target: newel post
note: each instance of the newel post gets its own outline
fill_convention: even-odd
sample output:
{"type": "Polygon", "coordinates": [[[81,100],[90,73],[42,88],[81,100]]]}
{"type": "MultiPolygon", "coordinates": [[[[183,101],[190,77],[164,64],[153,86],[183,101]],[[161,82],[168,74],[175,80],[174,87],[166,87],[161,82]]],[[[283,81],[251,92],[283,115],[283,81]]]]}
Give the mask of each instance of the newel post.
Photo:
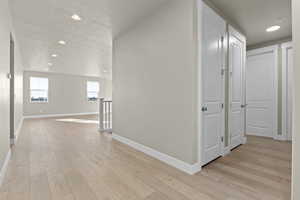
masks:
{"type": "Polygon", "coordinates": [[[99,101],[99,130],[102,131],[104,130],[104,122],[103,124],[104,118],[104,98],[100,98],[99,101]]]}

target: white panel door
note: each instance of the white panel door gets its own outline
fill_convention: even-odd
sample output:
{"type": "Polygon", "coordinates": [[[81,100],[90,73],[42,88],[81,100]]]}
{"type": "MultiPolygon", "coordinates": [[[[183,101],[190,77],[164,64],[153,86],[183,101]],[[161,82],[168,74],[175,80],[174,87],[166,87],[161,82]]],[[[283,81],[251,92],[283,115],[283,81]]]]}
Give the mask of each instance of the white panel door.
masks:
{"type": "Polygon", "coordinates": [[[229,117],[228,121],[230,144],[231,149],[234,148],[243,143],[245,131],[245,57],[246,51],[245,53],[246,40],[244,36],[243,36],[231,27],[229,27],[229,117]]]}
{"type": "Polygon", "coordinates": [[[247,134],[259,136],[270,137],[275,137],[277,130],[277,50],[277,46],[270,47],[249,51],[247,53],[246,78],[246,101],[247,105],[246,114],[246,130],[247,134]]]}
{"type": "Polygon", "coordinates": [[[223,92],[224,82],[224,76],[221,74],[224,63],[223,39],[226,31],[226,26],[225,21],[210,8],[204,4],[203,11],[203,21],[202,56],[202,89],[203,103],[202,107],[203,115],[203,120],[202,155],[202,163],[203,165],[215,159],[221,155],[222,146],[221,137],[223,136],[224,128],[224,115],[223,106],[224,96],[223,92]]]}

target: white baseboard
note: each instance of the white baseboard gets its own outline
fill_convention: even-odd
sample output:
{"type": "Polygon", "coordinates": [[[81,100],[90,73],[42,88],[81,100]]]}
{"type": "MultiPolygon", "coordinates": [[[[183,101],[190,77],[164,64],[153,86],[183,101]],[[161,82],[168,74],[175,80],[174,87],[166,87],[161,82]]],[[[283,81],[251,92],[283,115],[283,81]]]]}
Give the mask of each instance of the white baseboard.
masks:
{"type": "Polygon", "coordinates": [[[0,171],[0,186],[2,186],[4,180],[8,165],[9,161],[11,157],[11,150],[10,148],[7,154],[4,162],[2,167],[0,171]]]}
{"type": "Polygon", "coordinates": [[[283,141],[287,141],[287,140],[286,136],[281,134],[282,135],[277,135],[272,138],[275,140],[283,141]]]}
{"type": "Polygon", "coordinates": [[[229,145],[223,149],[222,155],[223,157],[229,154],[230,154],[231,150],[230,149],[230,145],[229,145]]]}
{"type": "Polygon", "coordinates": [[[86,113],[73,113],[59,114],[55,114],[39,115],[34,115],[24,116],[24,119],[31,119],[46,118],[64,117],[75,116],[91,115],[99,114],[97,113],[99,112],[90,112],[86,113]]]}
{"type": "Polygon", "coordinates": [[[144,153],[161,161],[165,163],[182,171],[191,175],[195,174],[200,171],[202,167],[201,163],[191,164],[190,164],[168,155],[160,152],[151,148],[135,142],[131,140],[113,133],[112,138],[135,149],[144,153]]]}
{"type": "Polygon", "coordinates": [[[104,130],[106,129],[103,130],[99,128],[99,130],[98,128],[99,132],[103,132],[112,133],[114,131],[112,129],[108,129],[104,130]]]}
{"type": "Polygon", "coordinates": [[[10,140],[12,146],[14,144],[17,142],[21,129],[23,125],[24,119],[23,115],[16,130],[15,131],[15,135],[14,133],[15,138],[10,140]]]}
{"type": "Polygon", "coordinates": [[[242,139],[242,144],[246,144],[247,142],[247,137],[245,135],[242,139]]]}

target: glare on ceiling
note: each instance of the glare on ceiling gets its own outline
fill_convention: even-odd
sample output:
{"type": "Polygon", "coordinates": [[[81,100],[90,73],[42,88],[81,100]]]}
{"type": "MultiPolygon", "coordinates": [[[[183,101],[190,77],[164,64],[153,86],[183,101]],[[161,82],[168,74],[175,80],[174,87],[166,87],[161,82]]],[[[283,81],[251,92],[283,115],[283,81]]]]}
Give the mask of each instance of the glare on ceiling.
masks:
{"type": "Polygon", "coordinates": [[[58,43],[62,45],[66,45],[66,42],[62,40],[61,39],[58,43]]]}
{"type": "Polygon", "coordinates": [[[273,32],[279,30],[281,27],[278,25],[274,25],[276,26],[272,26],[266,29],[267,32],[273,32]]]}
{"type": "Polygon", "coordinates": [[[55,57],[59,56],[56,54],[52,54],[51,56],[55,58],[55,57]]]}
{"type": "Polygon", "coordinates": [[[74,14],[70,17],[74,20],[77,21],[81,21],[82,20],[80,16],[78,14],[74,14]]]}
{"type": "Polygon", "coordinates": [[[53,64],[52,63],[48,63],[48,66],[53,66],[53,64]]]}

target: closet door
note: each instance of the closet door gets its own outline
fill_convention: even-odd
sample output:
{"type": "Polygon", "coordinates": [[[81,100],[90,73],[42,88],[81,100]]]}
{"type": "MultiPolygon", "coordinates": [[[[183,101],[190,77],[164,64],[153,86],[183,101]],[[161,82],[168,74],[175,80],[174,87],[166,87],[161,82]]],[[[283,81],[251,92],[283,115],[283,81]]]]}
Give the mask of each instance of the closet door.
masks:
{"type": "Polygon", "coordinates": [[[203,127],[202,148],[202,164],[204,165],[220,156],[222,148],[223,142],[221,141],[224,133],[224,112],[223,108],[224,98],[223,90],[224,84],[224,75],[222,75],[222,66],[224,66],[224,60],[225,58],[223,49],[223,40],[226,30],[226,22],[204,3],[203,12],[203,19],[202,26],[203,24],[202,53],[202,99],[203,104],[202,107],[203,119],[202,123],[203,127]]]}
{"type": "Polygon", "coordinates": [[[278,67],[277,60],[278,52],[278,45],[252,50],[247,52],[246,80],[246,98],[247,102],[246,121],[246,128],[247,134],[251,135],[267,137],[272,137],[272,138],[277,136],[277,103],[278,95],[277,97],[278,81],[277,75],[278,67]]]}
{"type": "Polygon", "coordinates": [[[231,149],[243,143],[244,139],[245,131],[245,106],[246,108],[245,101],[245,71],[246,41],[245,37],[238,32],[233,28],[229,26],[229,85],[229,108],[228,125],[229,131],[230,145],[231,149]]]}

